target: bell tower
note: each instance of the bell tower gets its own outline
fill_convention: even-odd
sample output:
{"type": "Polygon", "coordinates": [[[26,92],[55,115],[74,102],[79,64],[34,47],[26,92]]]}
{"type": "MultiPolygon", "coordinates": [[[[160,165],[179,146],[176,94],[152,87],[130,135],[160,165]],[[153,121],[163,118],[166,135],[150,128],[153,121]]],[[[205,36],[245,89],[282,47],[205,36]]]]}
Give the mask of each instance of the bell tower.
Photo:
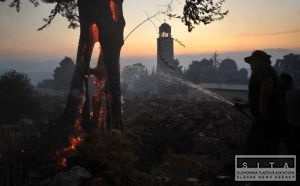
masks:
{"type": "Polygon", "coordinates": [[[170,67],[172,67],[174,62],[174,52],[173,39],[171,36],[171,27],[169,24],[165,23],[163,23],[159,28],[159,36],[157,39],[157,73],[161,72],[161,70],[165,70],[165,68],[170,67]]]}

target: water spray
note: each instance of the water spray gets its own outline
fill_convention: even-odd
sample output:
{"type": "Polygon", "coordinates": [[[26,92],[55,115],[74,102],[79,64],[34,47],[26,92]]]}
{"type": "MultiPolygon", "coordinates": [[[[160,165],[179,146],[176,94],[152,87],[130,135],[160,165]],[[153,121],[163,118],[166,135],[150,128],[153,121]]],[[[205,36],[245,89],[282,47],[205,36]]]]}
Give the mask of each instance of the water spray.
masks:
{"type": "MultiPolygon", "coordinates": [[[[216,99],[222,102],[232,106],[235,106],[235,103],[234,103],[230,100],[226,98],[225,98],[218,94],[202,87],[191,82],[187,81],[184,80],[178,77],[169,75],[169,74],[164,73],[160,72],[158,72],[158,75],[163,78],[164,78],[165,81],[173,83],[176,81],[194,89],[206,95],[216,99]]],[[[243,114],[249,119],[252,120],[253,118],[247,113],[243,110],[238,109],[238,111],[239,111],[243,114]]]]}
{"type": "Polygon", "coordinates": [[[159,72],[159,76],[164,78],[167,82],[172,82],[176,81],[181,83],[187,86],[197,90],[197,91],[201,92],[206,95],[207,95],[216,99],[232,106],[234,106],[234,103],[228,99],[223,97],[216,93],[202,87],[191,82],[187,81],[184,80],[178,77],[169,75],[168,74],[160,73],[159,72]]]}

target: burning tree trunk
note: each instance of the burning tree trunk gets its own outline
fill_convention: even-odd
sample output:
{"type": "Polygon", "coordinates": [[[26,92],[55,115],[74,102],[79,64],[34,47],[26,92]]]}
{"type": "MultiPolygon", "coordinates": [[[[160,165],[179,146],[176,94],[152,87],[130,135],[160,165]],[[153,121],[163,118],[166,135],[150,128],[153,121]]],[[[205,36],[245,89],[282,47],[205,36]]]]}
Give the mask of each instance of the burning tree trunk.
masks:
{"type": "Polygon", "coordinates": [[[119,61],[121,48],[123,44],[123,32],[125,24],[122,9],[123,0],[79,0],[78,3],[80,27],[80,36],[75,70],[72,81],[69,95],[63,117],[69,127],[73,127],[76,121],[80,120],[84,130],[87,131],[94,127],[99,126],[108,129],[112,128],[122,130],[121,109],[120,71],[120,66],[119,61]],[[90,62],[94,44],[99,41],[101,48],[97,65],[95,69],[90,69],[90,62]],[[94,84],[96,88],[96,93],[93,97],[91,105],[89,100],[88,79],[89,75],[94,75],[94,84]],[[92,110],[90,108],[92,104],[92,110]]]}

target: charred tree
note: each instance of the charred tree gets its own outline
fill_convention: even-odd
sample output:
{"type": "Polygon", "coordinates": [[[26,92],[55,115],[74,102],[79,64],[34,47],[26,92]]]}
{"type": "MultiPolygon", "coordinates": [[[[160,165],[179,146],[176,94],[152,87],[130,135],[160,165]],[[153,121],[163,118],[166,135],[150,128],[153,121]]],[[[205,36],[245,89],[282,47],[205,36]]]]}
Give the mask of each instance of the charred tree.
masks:
{"type": "Polygon", "coordinates": [[[65,111],[63,117],[67,124],[74,123],[79,119],[82,121],[82,126],[85,131],[88,131],[92,128],[97,126],[106,129],[115,129],[122,130],[121,105],[120,72],[120,66],[119,61],[121,48],[123,44],[123,32],[125,24],[122,9],[123,0],[91,0],[89,1],[79,0],[78,4],[80,28],[80,35],[75,69],[67,102],[65,111]],[[95,69],[90,69],[90,62],[94,44],[100,42],[100,52],[97,65],[95,69]],[[90,75],[94,75],[94,84],[96,88],[96,93],[92,98],[92,105],[89,99],[88,78],[90,75]]]}

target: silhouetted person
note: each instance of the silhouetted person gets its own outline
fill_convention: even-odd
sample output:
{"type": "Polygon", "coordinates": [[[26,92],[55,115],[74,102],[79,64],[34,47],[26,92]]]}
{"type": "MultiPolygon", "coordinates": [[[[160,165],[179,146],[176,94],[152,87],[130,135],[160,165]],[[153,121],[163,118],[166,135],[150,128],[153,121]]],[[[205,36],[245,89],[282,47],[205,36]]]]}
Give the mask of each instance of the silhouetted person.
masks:
{"type": "Polygon", "coordinates": [[[262,155],[275,155],[279,153],[279,145],[283,134],[282,133],[286,120],[284,90],[280,83],[277,75],[271,64],[270,58],[272,57],[263,51],[257,50],[252,53],[252,55],[243,59],[250,65],[252,72],[249,82],[249,89],[248,98],[250,110],[254,118],[253,123],[248,135],[245,145],[244,153],[249,155],[253,154],[262,155]]]}
{"type": "Polygon", "coordinates": [[[287,142],[288,153],[292,155],[300,155],[300,125],[300,90],[294,87],[293,80],[293,78],[288,74],[284,73],[280,75],[280,79],[284,86],[286,93],[287,110],[287,114],[288,132],[285,138],[286,138],[287,142]]]}

